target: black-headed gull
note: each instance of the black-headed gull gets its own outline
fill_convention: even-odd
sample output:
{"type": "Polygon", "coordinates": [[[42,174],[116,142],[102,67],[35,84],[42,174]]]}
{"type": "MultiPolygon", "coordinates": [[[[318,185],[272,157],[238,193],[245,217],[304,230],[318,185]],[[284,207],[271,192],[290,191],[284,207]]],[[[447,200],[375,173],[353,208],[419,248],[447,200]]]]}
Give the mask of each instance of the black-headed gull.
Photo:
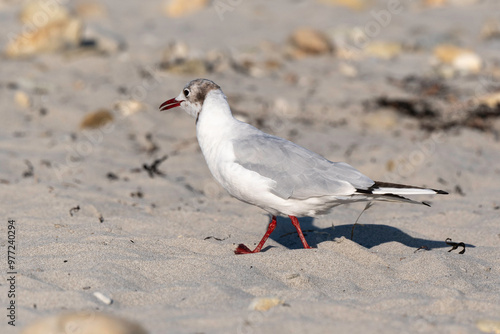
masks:
{"type": "Polygon", "coordinates": [[[399,201],[423,204],[401,196],[401,195],[448,194],[444,191],[398,184],[373,181],[351,166],[342,162],[332,162],[315,153],[287,140],[265,133],[250,125],[234,118],[226,97],[219,86],[212,81],[205,79],[197,79],[188,83],[178,96],[165,102],[160,106],[160,110],[167,110],[179,106],[196,119],[196,131],[198,141],[209,168],[214,177],[231,195],[244,202],[258,206],[272,215],[272,220],[263,238],[253,251],[241,243],[235,251],[236,255],[259,252],[275,227],[277,215],[288,215],[295,227],[305,249],[310,247],[305,239],[296,216],[313,216],[329,212],[333,207],[343,204],[362,201],[399,201]]]}

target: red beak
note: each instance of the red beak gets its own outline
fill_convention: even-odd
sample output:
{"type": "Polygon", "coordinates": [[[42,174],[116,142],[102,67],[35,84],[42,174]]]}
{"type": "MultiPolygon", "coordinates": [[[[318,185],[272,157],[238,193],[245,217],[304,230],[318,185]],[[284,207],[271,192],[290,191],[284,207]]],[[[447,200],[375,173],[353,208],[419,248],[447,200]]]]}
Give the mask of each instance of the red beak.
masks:
{"type": "Polygon", "coordinates": [[[160,111],[162,111],[166,110],[180,106],[180,104],[184,101],[178,101],[174,98],[173,98],[169,100],[168,100],[161,104],[160,109],[159,107],[160,111]]]}

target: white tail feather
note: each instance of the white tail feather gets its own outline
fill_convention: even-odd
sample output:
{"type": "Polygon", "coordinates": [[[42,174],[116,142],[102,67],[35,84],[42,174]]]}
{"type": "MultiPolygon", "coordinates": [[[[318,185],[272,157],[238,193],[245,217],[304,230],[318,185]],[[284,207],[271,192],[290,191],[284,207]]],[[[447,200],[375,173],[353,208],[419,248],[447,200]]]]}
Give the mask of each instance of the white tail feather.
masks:
{"type": "Polygon", "coordinates": [[[386,194],[405,195],[417,195],[432,194],[436,194],[438,193],[434,190],[430,189],[414,188],[398,188],[387,187],[383,187],[376,189],[372,190],[372,193],[375,194],[382,195],[386,194]]]}

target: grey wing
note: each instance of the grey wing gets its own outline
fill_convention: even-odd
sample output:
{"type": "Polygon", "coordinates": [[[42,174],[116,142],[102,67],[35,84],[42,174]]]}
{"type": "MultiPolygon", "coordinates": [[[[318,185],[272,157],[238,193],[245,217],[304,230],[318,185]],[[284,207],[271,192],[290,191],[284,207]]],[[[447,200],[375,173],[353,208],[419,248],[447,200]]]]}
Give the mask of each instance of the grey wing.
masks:
{"type": "Polygon", "coordinates": [[[354,193],[356,188],[365,189],[374,184],[372,180],[348,164],[340,162],[332,162],[317,154],[282,138],[260,133],[234,142],[233,146],[236,158],[236,162],[246,168],[275,181],[272,191],[275,195],[285,199],[292,198],[302,199],[312,197],[332,195],[350,195],[354,193]]]}

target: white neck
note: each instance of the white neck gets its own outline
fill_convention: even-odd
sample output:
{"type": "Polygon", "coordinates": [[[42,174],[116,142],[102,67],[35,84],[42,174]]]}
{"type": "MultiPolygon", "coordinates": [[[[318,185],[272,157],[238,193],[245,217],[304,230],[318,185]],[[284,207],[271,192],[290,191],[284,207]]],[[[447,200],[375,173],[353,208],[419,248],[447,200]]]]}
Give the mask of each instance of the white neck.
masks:
{"type": "Polygon", "coordinates": [[[207,95],[204,101],[201,112],[199,114],[196,126],[197,136],[200,147],[206,159],[210,169],[214,172],[212,168],[210,161],[215,161],[215,156],[219,156],[221,148],[225,147],[224,143],[228,143],[237,133],[235,123],[239,123],[232,115],[229,105],[223,93],[219,90],[212,90],[207,95]]]}
{"type": "Polygon", "coordinates": [[[229,105],[223,93],[219,90],[213,90],[208,93],[204,101],[201,111],[198,116],[196,125],[198,140],[200,137],[219,137],[225,134],[232,129],[231,124],[237,122],[232,115],[229,105]]]}

